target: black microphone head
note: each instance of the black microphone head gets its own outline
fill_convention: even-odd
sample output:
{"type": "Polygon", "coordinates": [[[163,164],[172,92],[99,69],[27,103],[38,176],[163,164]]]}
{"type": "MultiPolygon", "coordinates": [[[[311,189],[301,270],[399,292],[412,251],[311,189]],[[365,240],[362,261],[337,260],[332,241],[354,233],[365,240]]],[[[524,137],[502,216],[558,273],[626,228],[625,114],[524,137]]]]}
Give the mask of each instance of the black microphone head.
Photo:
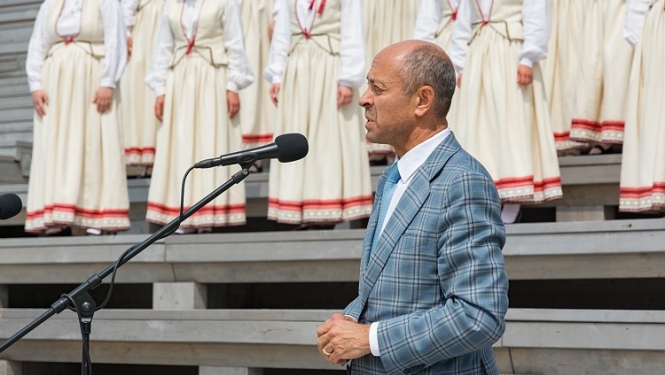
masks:
{"type": "Polygon", "coordinates": [[[298,133],[289,133],[278,136],[275,140],[278,150],[278,160],[283,163],[293,162],[304,158],[308,153],[309,148],[306,137],[298,133]]]}
{"type": "Polygon", "coordinates": [[[7,194],[3,195],[0,195],[0,220],[8,219],[17,215],[21,211],[22,207],[22,202],[18,195],[14,194],[7,194]]]}

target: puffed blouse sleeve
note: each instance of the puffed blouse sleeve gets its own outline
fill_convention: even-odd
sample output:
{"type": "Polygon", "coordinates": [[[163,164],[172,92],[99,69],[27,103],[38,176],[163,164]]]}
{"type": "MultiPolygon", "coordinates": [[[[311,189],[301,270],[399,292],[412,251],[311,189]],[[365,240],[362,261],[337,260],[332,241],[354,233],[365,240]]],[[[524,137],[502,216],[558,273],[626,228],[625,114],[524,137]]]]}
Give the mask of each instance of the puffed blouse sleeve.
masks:
{"type": "Polygon", "coordinates": [[[123,15],[126,31],[127,36],[130,36],[134,23],[134,18],[137,6],[138,6],[138,0],[121,0],[123,15]]]}
{"type": "Polygon", "coordinates": [[[121,77],[127,62],[127,46],[126,33],[121,6],[117,0],[103,0],[100,7],[100,14],[102,19],[104,32],[104,48],[105,46],[104,66],[102,73],[101,86],[115,88],[117,83],[121,77]]]}
{"type": "Polygon", "coordinates": [[[46,0],[41,6],[36,19],[31,37],[29,41],[26,62],[26,72],[28,79],[29,88],[31,92],[41,90],[42,66],[48,52],[52,46],[47,28],[47,19],[53,0],[46,0]]]}
{"type": "Polygon", "coordinates": [[[449,56],[458,75],[463,72],[465,60],[469,48],[468,44],[471,38],[473,32],[472,27],[475,18],[474,13],[468,0],[462,0],[457,11],[457,19],[454,25],[449,54],[449,56]]]}
{"type": "Polygon", "coordinates": [[[236,92],[250,85],[254,80],[254,76],[246,54],[245,49],[241,11],[237,0],[227,0],[224,14],[222,22],[224,26],[224,41],[228,56],[228,75],[227,90],[236,92]]]}
{"type": "Polygon", "coordinates": [[[171,31],[168,18],[169,6],[170,2],[167,2],[164,6],[160,20],[154,46],[150,68],[145,78],[145,82],[154,92],[156,96],[161,96],[165,94],[166,77],[170,61],[172,60],[175,43],[173,35],[171,31]]]}
{"type": "Polygon", "coordinates": [[[290,15],[288,9],[288,0],[275,0],[273,14],[275,23],[270,48],[268,64],[262,75],[270,84],[282,83],[282,78],[286,64],[291,35],[290,30],[290,15]]]}
{"type": "Polygon", "coordinates": [[[645,17],[650,5],[650,0],[627,0],[626,5],[626,10],[623,34],[623,37],[630,43],[633,48],[637,46],[641,38],[642,31],[645,17]]]}
{"type": "Polygon", "coordinates": [[[413,39],[415,39],[433,42],[435,37],[436,31],[438,28],[442,18],[442,11],[438,0],[421,0],[415,23],[413,34],[413,39]]]}
{"type": "Polygon", "coordinates": [[[366,76],[365,65],[365,47],[362,6],[362,2],[357,0],[342,0],[341,9],[340,51],[341,69],[338,79],[338,84],[343,86],[355,88],[359,87],[365,80],[366,76]]]}
{"type": "Polygon", "coordinates": [[[532,67],[535,62],[545,59],[547,56],[548,43],[551,32],[551,9],[550,0],[530,0],[523,2],[522,15],[523,15],[524,41],[520,55],[520,64],[527,66],[532,67]]]}

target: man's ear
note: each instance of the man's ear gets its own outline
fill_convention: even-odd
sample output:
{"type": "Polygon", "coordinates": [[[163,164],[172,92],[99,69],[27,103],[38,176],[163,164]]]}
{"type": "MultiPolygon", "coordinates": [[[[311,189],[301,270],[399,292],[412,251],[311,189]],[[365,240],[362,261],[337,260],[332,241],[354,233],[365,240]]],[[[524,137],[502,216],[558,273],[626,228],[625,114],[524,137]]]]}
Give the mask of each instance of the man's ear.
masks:
{"type": "Polygon", "coordinates": [[[435,94],[433,88],[425,85],[419,88],[414,95],[417,102],[415,111],[415,115],[421,117],[433,110],[432,109],[434,104],[435,94]]]}

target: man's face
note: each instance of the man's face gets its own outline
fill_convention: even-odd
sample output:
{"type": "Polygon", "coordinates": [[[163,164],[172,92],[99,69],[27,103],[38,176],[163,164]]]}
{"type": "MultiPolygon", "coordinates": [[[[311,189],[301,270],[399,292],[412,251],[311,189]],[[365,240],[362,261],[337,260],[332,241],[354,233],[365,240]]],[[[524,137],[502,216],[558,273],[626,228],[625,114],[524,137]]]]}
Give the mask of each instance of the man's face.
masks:
{"type": "Polygon", "coordinates": [[[395,146],[396,142],[405,141],[405,136],[409,131],[414,120],[409,101],[409,96],[403,94],[403,83],[400,74],[397,61],[384,54],[379,54],[374,60],[368,75],[368,88],[359,100],[359,104],[365,108],[367,139],[371,142],[395,146]]]}

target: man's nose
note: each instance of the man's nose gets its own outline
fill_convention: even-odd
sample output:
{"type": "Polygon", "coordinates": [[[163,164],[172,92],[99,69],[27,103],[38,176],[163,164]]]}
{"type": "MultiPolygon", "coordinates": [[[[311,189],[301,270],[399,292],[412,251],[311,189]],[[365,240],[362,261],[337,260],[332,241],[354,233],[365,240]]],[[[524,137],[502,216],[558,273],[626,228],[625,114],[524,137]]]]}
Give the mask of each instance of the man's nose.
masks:
{"type": "Polygon", "coordinates": [[[369,88],[365,90],[365,91],[359,99],[359,105],[363,107],[370,107],[371,105],[370,97],[369,88]]]}

